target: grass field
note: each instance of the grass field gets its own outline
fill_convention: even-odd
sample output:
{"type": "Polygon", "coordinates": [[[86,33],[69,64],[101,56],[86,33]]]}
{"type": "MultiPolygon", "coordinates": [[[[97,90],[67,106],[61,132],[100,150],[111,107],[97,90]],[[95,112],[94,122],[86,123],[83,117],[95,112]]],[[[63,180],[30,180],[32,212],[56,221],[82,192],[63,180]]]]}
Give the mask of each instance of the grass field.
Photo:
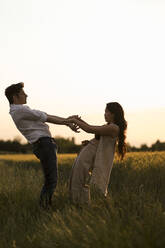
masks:
{"type": "Polygon", "coordinates": [[[92,202],[90,206],[85,206],[78,208],[70,202],[68,191],[68,180],[71,168],[75,155],[58,155],[59,167],[59,178],[58,185],[53,200],[53,210],[45,211],[41,210],[38,205],[38,199],[40,191],[42,185],[43,177],[39,162],[33,155],[0,155],[0,248],[52,248],[56,247],[63,248],[89,248],[100,248],[104,247],[111,248],[165,248],[165,152],[155,152],[153,153],[129,153],[123,162],[115,161],[111,176],[109,188],[109,194],[107,198],[99,197],[95,192],[92,196],[92,202]]]}

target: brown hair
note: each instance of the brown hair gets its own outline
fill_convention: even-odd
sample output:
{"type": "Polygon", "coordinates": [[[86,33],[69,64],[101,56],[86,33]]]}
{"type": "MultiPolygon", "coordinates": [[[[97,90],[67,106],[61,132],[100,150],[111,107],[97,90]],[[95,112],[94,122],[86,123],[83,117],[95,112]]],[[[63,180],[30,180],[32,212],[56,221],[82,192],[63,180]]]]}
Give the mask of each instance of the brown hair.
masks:
{"type": "Polygon", "coordinates": [[[118,144],[117,149],[118,147],[118,154],[121,159],[121,161],[124,157],[126,152],[126,141],[125,143],[126,135],[127,123],[124,117],[124,111],[122,107],[119,103],[115,102],[109,102],[111,103],[107,103],[106,107],[113,115],[114,113],[114,123],[119,126],[118,144]]]}
{"type": "Polygon", "coordinates": [[[5,94],[10,104],[13,104],[13,97],[14,95],[18,95],[20,91],[21,91],[24,86],[24,83],[20,82],[20,83],[10,85],[10,86],[5,89],[5,94]]]}

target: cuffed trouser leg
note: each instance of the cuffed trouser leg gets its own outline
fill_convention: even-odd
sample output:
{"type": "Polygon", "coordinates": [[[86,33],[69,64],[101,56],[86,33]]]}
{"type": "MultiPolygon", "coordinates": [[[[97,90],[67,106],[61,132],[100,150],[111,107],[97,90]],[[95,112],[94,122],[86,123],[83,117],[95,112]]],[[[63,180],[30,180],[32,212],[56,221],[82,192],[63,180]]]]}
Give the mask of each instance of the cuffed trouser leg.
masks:
{"type": "Polygon", "coordinates": [[[57,164],[56,149],[53,144],[50,146],[49,147],[50,149],[41,160],[41,162],[45,178],[45,182],[43,187],[41,191],[40,197],[40,201],[41,205],[46,206],[51,204],[51,200],[57,184],[57,164]]]}
{"type": "Polygon", "coordinates": [[[41,163],[44,175],[44,181],[45,181],[40,194],[40,204],[43,208],[47,208],[51,203],[52,197],[56,187],[57,183],[57,163],[56,148],[56,144],[51,141],[51,139],[49,140],[50,139],[40,142],[40,143],[37,148],[37,149],[34,150],[34,154],[39,158],[41,163]]]}

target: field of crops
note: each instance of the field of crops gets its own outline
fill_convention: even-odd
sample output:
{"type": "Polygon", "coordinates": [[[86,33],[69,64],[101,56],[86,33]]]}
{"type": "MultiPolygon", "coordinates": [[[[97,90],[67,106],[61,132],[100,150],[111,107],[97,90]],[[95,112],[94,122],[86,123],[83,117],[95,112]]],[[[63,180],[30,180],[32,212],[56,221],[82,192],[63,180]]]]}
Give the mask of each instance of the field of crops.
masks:
{"type": "Polygon", "coordinates": [[[59,169],[59,178],[58,185],[53,200],[53,209],[48,211],[41,210],[38,205],[38,199],[43,180],[43,176],[39,162],[33,155],[0,155],[0,248],[53,248],[57,247],[62,248],[103,248],[165,248],[165,152],[156,152],[152,153],[128,153],[124,161],[119,163],[116,159],[111,175],[108,198],[100,197],[96,192],[92,192],[92,202],[90,206],[76,207],[70,202],[68,190],[68,180],[71,168],[76,155],[58,155],[59,169]]]}

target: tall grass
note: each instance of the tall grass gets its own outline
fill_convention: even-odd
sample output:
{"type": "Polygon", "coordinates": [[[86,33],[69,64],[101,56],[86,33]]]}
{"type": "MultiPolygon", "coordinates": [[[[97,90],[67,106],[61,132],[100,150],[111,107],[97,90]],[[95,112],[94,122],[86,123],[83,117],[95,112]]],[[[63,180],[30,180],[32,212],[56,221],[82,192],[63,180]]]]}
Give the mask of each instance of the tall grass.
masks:
{"type": "Polygon", "coordinates": [[[73,163],[75,156],[64,156],[59,157],[59,179],[58,184],[53,201],[53,208],[49,211],[44,211],[38,207],[38,199],[43,180],[42,172],[38,160],[32,159],[27,159],[27,156],[18,159],[10,157],[1,157],[0,168],[0,248],[34,248],[52,248],[56,247],[65,248],[89,247],[126,248],[140,248],[165,247],[165,152],[156,152],[154,153],[130,153],[123,162],[115,161],[111,176],[109,188],[109,194],[106,199],[95,192],[92,195],[92,202],[90,206],[76,207],[70,201],[68,191],[68,180],[72,163],[73,163]]]}

